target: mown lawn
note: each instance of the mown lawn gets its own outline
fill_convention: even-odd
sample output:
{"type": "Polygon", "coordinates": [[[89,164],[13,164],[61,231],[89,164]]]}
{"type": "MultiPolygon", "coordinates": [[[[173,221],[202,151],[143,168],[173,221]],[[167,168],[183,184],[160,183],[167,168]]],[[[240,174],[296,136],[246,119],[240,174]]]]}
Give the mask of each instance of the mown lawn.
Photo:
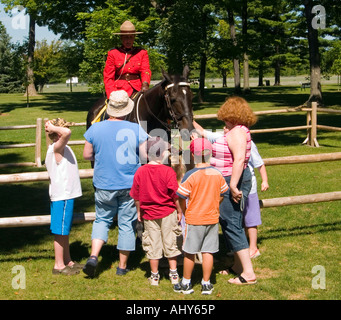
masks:
{"type": "MultiPolygon", "coordinates": [[[[133,270],[124,277],[115,276],[115,271],[118,264],[117,241],[117,226],[112,227],[108,244],[102,249],[99,266],[99,276],[94,279],[88,279],[82,274],[72,277],[53,276],[51,272],[54,257],[53,242],[48,226],[0,229],[0,299],[5,300],[166,300],[206,300],[210,301],[229,300],[337,300],[341,298],[340,267],[341,201],[322,203],[269,208],[262,209],[262,224],[259,228],[259,247],[262,255],[253,261],[258,280],[257,285],[244,287],[234,286],[227,283],[228,276],[219,275],[219,271],[232,261],[226,258],[226,251],[222,237],[219,253],[215,255],[216,260],[212,276],[215,289],[211,296],[200,295],[201,266],[197,264],[193,276],[195,294],[187,296],[173,292],[167,276],[167,268],[160,269],[163,275],[159,287],[152,287],[148,284],[149,264],[140,245],[132,255],[128,265],[133,270]],[[26,289],[15,288],[12,282],[16,274],[11,271],[17,266],[23,266],[26,273],[26,289]],[[321,270],[325,270],[325,278],[320,281],[321,270]],[[316,283],[325,284],[325,288],[316,288],[316,283]]],[[[0,95],[0,126],[27,124],[35,124],[36,118],[62,117],[70,121],[84,122],[88,108],[97,99],[86,92],[49,93],[31,99],[30,108],[26,108],[26,99],[20,95],[0,95]]],[[[260,195],[260,199],[328,192],[341,191],[341,161],[304,164],[272,166],[267,167],[270,189],[260,195]]],[[[268,134],[255,134],[253,138],[263,158],[320,153],[341,152],[341,132],[318,131],[319,149],[301,145],[307,134],[303,130],[268,134]]],[[[18,184],[0,185],[1,199],[0,217],[49,214],[48,182],[18,184]]],[[[246,97],[254,111],[302,105],[308,97],[308,91],[304,92],[296,87],[253,88],[251,94],[246,97]]],[[[91,236],[91,223],[73,225],[70,238],[72,258],[84,264],[90,252],[91,236]]],[[[305,125],[305,113],[296,114],[260,116],[255,128],[305,125]]],[[[232,89],[207,89],[207,103],[199,104],[194,100],[194,114],[215,113],[232,89]]],[[[35,152],[31,148],[0,150],[0,163],[33,161],[35,152]]],[[[90,179],[82,179],[83,196],[76,201],[75,212],[94,212],[93,187],[90,179]]],[[[1,144],[34,142],[34,130],[1,131],[1,144]]],[[[326,105],[340,110],[341,95],[336,86],[328,86],[323,89],[326,105]]],[[[341,116],[318,114],[318,124],[340,126],[341,116]]],[[[82,146],[73,146],[80,168],[90,168],[90,164],[82,159],[82,146]]],[[[0,168],[0,174],[45,170],[34,168],[0,168]]],[[[199,122],[206,128],[217,129],[221,127],[220,121],[211,119],[199,122]]],[[[84,127],[73,128],[72,140],[83,140],[84,127]]],[[[46,151],[43,140],[43,158],[46,151]]],[[[182,265],[178,269],[182,274],[182,265]]]]}

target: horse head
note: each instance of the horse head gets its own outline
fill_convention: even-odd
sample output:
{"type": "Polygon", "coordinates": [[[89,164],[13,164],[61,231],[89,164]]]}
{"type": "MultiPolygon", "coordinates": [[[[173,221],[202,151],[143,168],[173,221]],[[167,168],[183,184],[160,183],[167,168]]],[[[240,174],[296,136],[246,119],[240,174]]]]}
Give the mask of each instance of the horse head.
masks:
{"type": "Polygon", "coordinates": [[[169,114],[179,130],[180,130],[182,136],[185,140],[189,140],[190,132],[194,129],[193,124],[193,116],[192,101],[193,95],[190,89],[190,85],[188,82],[188,78],[189,70],[188,66],[185,66],[182,75],[173,75],[171,76],[162,69],[162,73],[164,78],[162,85],[165,91],[165,99],[169,114]]]}

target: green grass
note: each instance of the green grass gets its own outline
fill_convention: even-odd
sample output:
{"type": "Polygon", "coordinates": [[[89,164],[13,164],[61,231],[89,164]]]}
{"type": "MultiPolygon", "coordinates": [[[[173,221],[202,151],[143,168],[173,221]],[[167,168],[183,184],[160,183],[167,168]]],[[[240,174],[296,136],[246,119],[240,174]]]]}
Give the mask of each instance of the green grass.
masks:
{"type": "MultiPolygon", "coordinates": [[[[48,226],[0,229],[0,299],[11,300],[54,300],[58,299],[111,300],[228,300],[336,300],[340,299],[340,264],[341,206],[340,201],[331,202],[262,209],[262,224],[259,228],[259,247],[262,255],[253,261],[258,280],[258,285],[244,287],[232,286],[227,283],[228,276],[221,275],[217,272],[232,262],[225,258],[226,249],[222,239],[219,253],[215,255],[216,260],[212,276],[215,289],[212,295],[205,297],[200,294],[201,266],[196,265],[192,279],[195,293],[189,296],[174,293],[166,276],[167,268],[160,268],[162,276],[160,286],[154,289],[148,285],[149,264],[140,245],[131,255],[128,266],[133,270],[124,277],[115,276],[115,271],[118,264],[117,241],[117,225],[110,229],[109,242],[103,248],[99,261],[99,276],[91,281],[81,274],[73,277],[53,276],[51,272],[54,259],[53,240],[48,226]],[[12,287],[12,268],[18,265],[24,266],[26,273],[26,289],[16,289],[12,287]],[[326,269],[326,289],[312,289],[312,282],[315,275],[311,269],[318,264],[326,269]]],[[[61,87],[57,92],[47,92],[37,97],[31,98],[30,107],[26,108],[26,100],[21,94],[0,95],[0,126],[26,124],[35,124],[37,118],[63,117],[69,121],[84,122],[87,111],[97,98],[86,92],[63,92],[61,87]]],[[[270,189],[264,193],[259,194],[261,199],[337,191],[341,191],[341,161],[305,164],[272,166],[267,167],[270,189]]],[[[341,152],[341,132],[318,131],[319,149],[301,145],[306,136],[306,131],[297,131],[254,135],[253,137],[263,158],[331,152],[341,152]]],[[[48,182],[0,185],[1,198],[0,217],[11,217],[49,214],[48,182]]],[[[254,111],[296,106],[306,102],[309,90],[301,91],[297,86],[254,88],[246,97],[254,111]]],[[[72,258],[84,264],[90,253],[92,223],[73,225],[70,237],[72,258]]],[[[264,128],[305,125],[305,113],[261,116],[255,128],[264,128]]],[[[232,89],[211,88],[206,91],[207,102],[203,104],[194,103],[195,114],[215,113],[228,95],[232,94],[232,89]]],[[[1,144],[35,142],[35,129],[1,131],[1,144]]],[[[0,163],[33,161],[35,148],[0,150],[0,163]]],[[[75,202],[75,212],[87,212],[94,211],[92,179],[82,179],[83,196],[75,202]]],[[[334,85],[327,85],[322,89],[327,107],[340,109],[341,94],[334,85]]],[[[318,114],[318,123],[339,127],[341,116],[318,114]]],[[[73,146],[80,168],[90,168],[90,164],[82,159],[82,146],[73,146]]],[[[0,174],[45,170],[34,168],[0,168],[0,174]]],[[[213,119],[198,121],[206,128],[219,129],[223,123],[213,119]]],[[[82,140],[85,127],[72,128],[72,140],[82,140]]],[[[43,158],[47,148],[43,140],[43,158]]],[[[178,268],[182,275],[182,265],[178,268]]]]}

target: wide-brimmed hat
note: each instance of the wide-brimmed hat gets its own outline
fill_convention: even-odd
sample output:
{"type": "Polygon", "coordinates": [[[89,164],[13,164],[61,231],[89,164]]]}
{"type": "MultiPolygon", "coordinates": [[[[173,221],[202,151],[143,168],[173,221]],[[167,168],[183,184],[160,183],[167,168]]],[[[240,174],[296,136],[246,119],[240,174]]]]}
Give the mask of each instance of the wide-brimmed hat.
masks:
{"type": "Polygon", "coordinates": [[[117,90],[119,91],[113,91],[110,95],[108,104],[107,109],[107,114],[110,116],[117,117],[121,117],[131,113],[134,107],[134,103],[129,97],[126,91],[122,90],[117,90]]]}
{"type": "Polygon", "coordinates": [[[120,28],[120,32],[118,33],[112,33],[115,35],[132,35],[141,34],[144,32],[138,32],[135,30],[135,26],[131,22],[127,20],[122,24],[120,28]]]}

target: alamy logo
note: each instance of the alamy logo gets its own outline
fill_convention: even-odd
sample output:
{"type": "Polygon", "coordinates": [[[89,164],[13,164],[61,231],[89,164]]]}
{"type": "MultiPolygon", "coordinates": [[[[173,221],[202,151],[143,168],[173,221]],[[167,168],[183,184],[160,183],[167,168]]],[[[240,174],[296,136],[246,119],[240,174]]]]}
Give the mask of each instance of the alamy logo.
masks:
{"type": "Polygon", "coordinates": [[[326,27],[326,12],[324,6],[320,5],[315,5],[312,9],[312,13],[317,15],[312,19],[312,28],[315,29],[325,29],[326,27]]]}
{"type": "Polygon", "coordinates": [[[12,268],[12,273],[15,274],[17,274],[13,277],[12,282],[12,288],[16,290],[19,289],[26,289],[26,272],[25,268],[21,265],[17,265],[12,268]]]}
{"type": "Polygon", "coordinates": [[[315,265],[312,269],[312,273],[314,274],[318,274],[312,279],[312,288],[315,289],[326,289],[326,272],[324,267],[320,265],[315,265]]]}
{"type": "Polygon", "coordinates": [[[12,28],[16,30],[22,29],[26,29],[26,21],[27,17],[25,14],[25,8],[22,6],[17,6],[12,9],[12,11],[13,17],[11,22],[12,24],[12,28]]]}

